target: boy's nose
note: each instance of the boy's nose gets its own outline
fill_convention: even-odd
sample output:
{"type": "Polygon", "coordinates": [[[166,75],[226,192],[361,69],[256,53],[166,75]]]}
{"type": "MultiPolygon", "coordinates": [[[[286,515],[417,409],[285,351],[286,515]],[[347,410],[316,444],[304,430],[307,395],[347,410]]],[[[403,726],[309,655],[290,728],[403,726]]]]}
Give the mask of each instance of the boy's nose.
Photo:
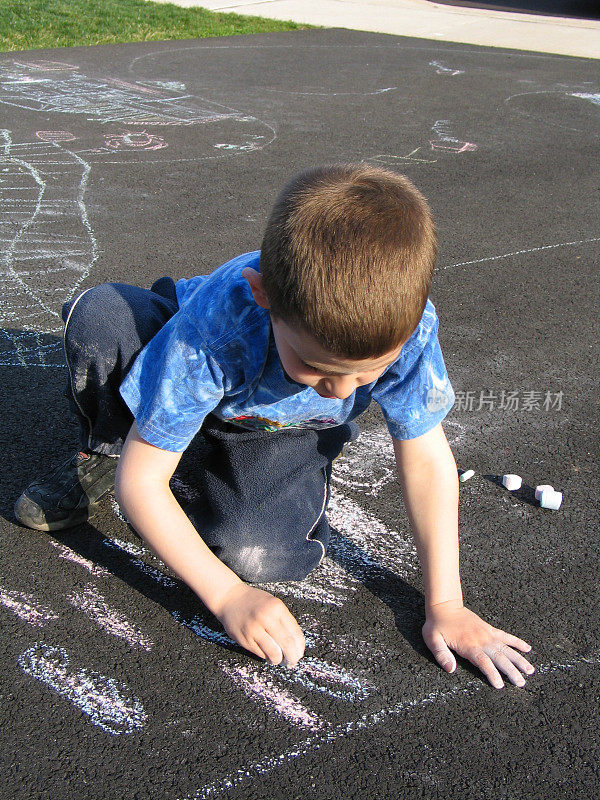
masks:
{"type": "Polygon", "coordinates": [[[355,389],[357,383],[356,376],[349,375],[347,376],[341,376],[334,379],[328,379],[326,382],[327,393],[335,396],[341,399],[345,399],[351,395],[355,389]]]}

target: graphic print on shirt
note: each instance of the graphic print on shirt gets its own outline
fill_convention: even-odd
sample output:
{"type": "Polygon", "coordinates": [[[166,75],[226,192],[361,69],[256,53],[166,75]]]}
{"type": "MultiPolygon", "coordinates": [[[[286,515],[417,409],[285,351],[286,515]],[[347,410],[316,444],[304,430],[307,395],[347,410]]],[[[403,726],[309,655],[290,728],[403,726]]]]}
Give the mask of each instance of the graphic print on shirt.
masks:
{"type": "Polygon", "coordinates": [[[299,429],[337,426],[339,422],[333,418],[325,419],[310,419],[303,422],[299,422],[283,423],[276,420],[271,420],[267,418],[242,415],[237,417],[224,419],[227,422],[251,430],[259,430],[275,432],[282,429],[299,428],[299,429]]]}

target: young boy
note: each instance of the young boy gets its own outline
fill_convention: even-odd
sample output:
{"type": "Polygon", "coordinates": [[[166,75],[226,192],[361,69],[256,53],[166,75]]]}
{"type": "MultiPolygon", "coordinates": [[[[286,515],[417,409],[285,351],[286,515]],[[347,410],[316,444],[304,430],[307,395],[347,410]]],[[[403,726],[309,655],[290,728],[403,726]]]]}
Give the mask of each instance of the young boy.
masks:
{"type": "Polygon", "coordinates": [[[527,643],[486,623],[463,605],[459,573],[457,468],[440,423],[455,402],[437,338],[438,317],[428,297],[436,256],[436,234],[427,203],[406,177],[362,164],[315,168],[298,175],[284,188],[272,211],[260,251],[239,256],[208,275],[176,282],[163,277],[148,290],[116,283],[91,288],[63,307],[65,356],[69,374],[67,396],[81,424],[81,451],[23,493],[14,507],[17,520],[30,527],[52,531],[81,523],[115,482],[115,497],[133,527],[202,600],[239,644],[273,664],[295,665],[304,653],[304,633],[282,601],[250,583],[303,579],[323,558],[331,535],[326,516],[332,463],[347,442],[359,434],[355,420],[374,399],[380,405],[392,438],[403,496],[423,573],[426,603],[425,642],[445,671],[455,671],[453,650],[476,665],[496,688],[503,687],[501,672],[519,687],[534,669],[520,653],[531,649],[527,643]],[[205,503],[181,509],[168,485],[182,454],[200,429],[213,448],[202,475],[205,503]]]}

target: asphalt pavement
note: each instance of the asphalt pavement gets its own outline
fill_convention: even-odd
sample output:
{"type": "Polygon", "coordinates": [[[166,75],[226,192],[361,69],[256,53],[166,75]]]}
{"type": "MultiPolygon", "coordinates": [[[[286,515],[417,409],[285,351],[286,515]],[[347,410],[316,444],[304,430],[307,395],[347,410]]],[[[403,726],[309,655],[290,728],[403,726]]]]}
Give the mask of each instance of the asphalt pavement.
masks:
{"type": "MultiPolygon", "coordinates": [[[[0,433],[4,466],[0,493],[1,745],[4,796],[19,800],[258,798],[423,798],[557,800],[595,797],[598,784],[598,535],[598,191],[599,68],[589,59],[335,29],[225,38],[8,53],[0,55],[1,408],[0,433]],[[128,527],[110,496],[90,522],[55,536],[21,528],[11,514],[15,498],[33,478],[71,453],[78,439],[65,402],[60,313],[62,303],[87,287],[111,280],[149,286],[157,277],[205,274],[236,254],[259,247],[266,217],[279,188],[295,172],[314,163],[360,160],[405,172],[431,202],[441,247],[431,296],[440,318],[440,342],[458,401],[443,424],[459,467],[477,473],[460,487],[461,566],[466,603],[486,620],[531,642],[535,673],[523,688],[494,689],[464,660],[453,675],[443,674],[422,643],[423,601],[420,573],[395,475],[391,441],[376,405],[360,418],[361,435],[334,465],[331,506],[332,544],[322,564],[305,582],[264,586],[285,601],[304,629],[308,648],[296,671],[267,666],[229,641],[219,624],[128,527]],[[556,512],[541,509],[532,488],[543,482],[564,493],[556,512]],[[499,484],[504,472],[523,476],[523,489],[510,493],[499,484]]],[[[207,450],[200,437],[186,452],[172,483],[182,503],[198,495],[197,471],[207,450]]]]}

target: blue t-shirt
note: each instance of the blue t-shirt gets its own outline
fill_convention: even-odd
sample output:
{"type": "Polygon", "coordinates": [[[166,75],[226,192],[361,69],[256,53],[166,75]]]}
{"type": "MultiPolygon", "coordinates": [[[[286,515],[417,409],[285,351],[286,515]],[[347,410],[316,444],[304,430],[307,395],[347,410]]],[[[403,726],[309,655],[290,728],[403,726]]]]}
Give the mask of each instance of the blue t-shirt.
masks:
{"type": "Polygon", "coordinates": [[[254,251],[237,257],[219,267],[211,275],[178,280],[176,288],[179,310],[141,351],[120,388],[120,393],[135,417],[140,436],[149,443],[166,450],[180,452],[186,448],[200,429],[207,414],[212,413],[224,421],[250,429],[277,431],[290,427],[313,428],[338,425],[354,419],[367,409],[372,399],[380,405],[391,435],[397,439],[410,439],[428,432],[448,414],[455,398],[445,367],[437,336],[438,320],[433,304],[428,300],[419,324],[397,358],[375,382],[359,387],[346,399],[324,399],[312,388],[291,380],[283,370],[273,336],[269,312],[254,301],[248,282],[240,273],[246,266],[259,270],[260,251],[254,251]]]}

